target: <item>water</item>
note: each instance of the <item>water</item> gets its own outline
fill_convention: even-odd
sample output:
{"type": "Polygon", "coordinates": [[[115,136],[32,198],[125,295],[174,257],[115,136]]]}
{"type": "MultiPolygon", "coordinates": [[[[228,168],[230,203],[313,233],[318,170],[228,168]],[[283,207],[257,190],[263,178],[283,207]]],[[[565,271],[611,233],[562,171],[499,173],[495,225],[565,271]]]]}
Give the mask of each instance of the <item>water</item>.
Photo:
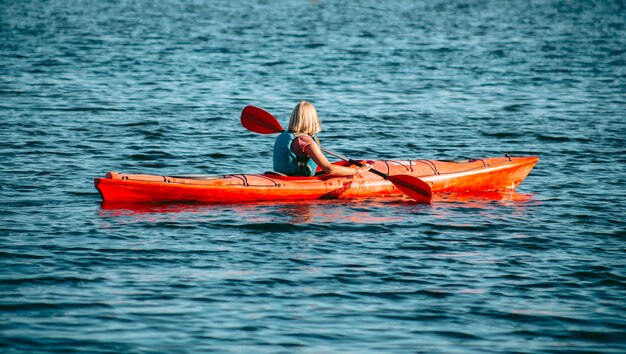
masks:
{"type": "Polygon", "coordinates": [[[617,353],[626,351],[625,187],[626,181],[626,6],[623,1],[388,1],[76,1],[4,1],[0,7],[0,334],[0,351],[7,353],[191,353],[206,352],[303,353],[338,352],[371,353],[596,352],[617,353]],[[403,200],[329,201],[310,203],[230,205],[171,205],[112,209],[102,205],[91,180],[109,170],[163,174],[216,174],[270,170],[272,137],[250,133],[239,125],[239,113],[246,104],[261,106],[276,115],[285,126],[290,109],[302,98],[314,102],[325,125],[321,140],[328,147],[355,158],[420,158],[443,159],[513,155],[539,155],[541,160],[517,192],[459,200],[443,198],[426,207],[403,200]]]}

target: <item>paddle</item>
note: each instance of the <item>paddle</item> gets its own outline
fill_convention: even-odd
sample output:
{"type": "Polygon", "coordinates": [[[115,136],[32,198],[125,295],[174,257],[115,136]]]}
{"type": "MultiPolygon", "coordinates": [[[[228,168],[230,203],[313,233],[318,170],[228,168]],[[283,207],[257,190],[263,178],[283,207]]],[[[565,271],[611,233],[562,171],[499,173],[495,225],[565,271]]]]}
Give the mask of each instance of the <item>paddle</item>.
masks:
{"type": "MultiPolygon", "coordinates": [[[[388,180],[398,189],[419,203],[430,203],[432,192],[430,186],[419,178],[409,175],[388,175],[372,168],[368,171],[388,180]]],[[[241,124],[247,129],[254,132],[262,134],[272,134],[284,131],[283,127],[273,115],[266,111],[258,107],[252,106],[246,106],[241,113],[241,124]]],[[[362,167],[362,163],[333,152],[325,148],[321,148],[322,151],[355,165],[362,167]]]]}

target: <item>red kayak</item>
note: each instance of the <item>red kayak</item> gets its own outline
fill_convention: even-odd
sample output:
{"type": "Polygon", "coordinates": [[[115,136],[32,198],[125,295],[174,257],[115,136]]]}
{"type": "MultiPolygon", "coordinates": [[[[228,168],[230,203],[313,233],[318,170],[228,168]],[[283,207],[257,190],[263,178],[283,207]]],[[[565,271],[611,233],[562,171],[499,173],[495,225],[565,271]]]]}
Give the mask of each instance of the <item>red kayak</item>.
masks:
{"type": "MultiPolygon", "coordinates": [[[[105,202],[179,202],[234,203],[249,202],[357,198],[403,196],[402,192],[387,179],[367,171],[363,176],[335,177],[324,175],[309,177],[289,177],[270,172],[259,174],[238,174],[214,176],[163,176],[109,172],[102,178],[95,178],[94,183],[105,202]]],[[[382,160],[371,162],[373,168],[389,175],[408,175],[417,177],[429,185],[433,193],[481,192],[513,190],[524,180],[539,159],[535,157],[507,157],[472,159],[461,161],[413,160],[382,160]]],[[[349,165],[345,161],[336,164],[349,165]]]]}

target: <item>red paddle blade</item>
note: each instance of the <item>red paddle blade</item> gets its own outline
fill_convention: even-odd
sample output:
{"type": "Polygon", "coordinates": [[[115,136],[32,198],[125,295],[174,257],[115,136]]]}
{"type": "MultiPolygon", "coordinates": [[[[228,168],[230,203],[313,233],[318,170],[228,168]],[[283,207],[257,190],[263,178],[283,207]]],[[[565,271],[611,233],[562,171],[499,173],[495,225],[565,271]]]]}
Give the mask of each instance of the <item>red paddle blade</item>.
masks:
{"type": "Polygon", "coordinates": [[[416,177],[408,175],[394,175],[392,176],[388,176],[389,181],[393,183],[398,189],[419,203],[429,204],[432,197],[432,192],[430,187],[427,183],[416,177]]]}
{"type": "Polygon", "coordinates": [[[284,130],[276,118],[268,112],[260,108],[253,106],[246,106],[241,113],[241,124],[247,129],[254,132],[262,134],[272,134],[281,132],[284,130]]]}

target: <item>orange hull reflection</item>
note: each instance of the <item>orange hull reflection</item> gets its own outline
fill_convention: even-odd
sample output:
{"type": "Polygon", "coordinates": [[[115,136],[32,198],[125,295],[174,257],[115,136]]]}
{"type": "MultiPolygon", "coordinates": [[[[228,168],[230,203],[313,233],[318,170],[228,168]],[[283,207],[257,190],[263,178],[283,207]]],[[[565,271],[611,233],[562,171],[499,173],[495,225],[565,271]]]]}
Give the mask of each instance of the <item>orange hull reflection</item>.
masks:
{"type": "MultiPolygon", "coordinates": [[[[290,202],[265,202],[238,204],[155,204],[138,203],[102,202],[99,215],[103,217],[129,217],[139,221],[163,221],[162,217],[174,214],[188,214],[201,220],[209,221],[231,215],[233,220],[245,220],[250,223],[271,223],[275,222],[295,224],[304,223],[339,223],[343,222],[360,224],[394,222],[402,219],[396,216],[388,216],[372,215],[371,210],[391,204],[387,198],[373,198],[371,199],[359,200],[359,203],[348,203],[336,200],[325,200],[290,202]]],[[[392,203],[398,204],[415,205],[413,201],[396,200],[392,203]]]]}
{"type": "Polygon", "coordinates": [[[470,208],[488,210],[503,207],[514,207],[519,213],[526,206],[536,203],[532,195],[512,191],[508,192],[458,193],[437,194],[434,198],[432,206],[417,204],[408,197],[391,199],[383,197],[362,199],[348,202],[339,200],[324,200],[289,202],[267,202],[236,204],[157,204],[112,202],[103,202],[98,213],[101,217],[126,218],[126,222],[153,222],[176,221],[191,219],[201,222],[211,222],[226,218],[230,220],[244,220],[248,223],[284,224],[339,223],[376,224],[402,222],[407,214],[396,213],[392,216],[382,215],[375,210],[394,206],[402,209],[407,206],[407,212],[414,213],[416,209],[425,211],[432,210],[447,213],[448,208],[470,208]]]}

